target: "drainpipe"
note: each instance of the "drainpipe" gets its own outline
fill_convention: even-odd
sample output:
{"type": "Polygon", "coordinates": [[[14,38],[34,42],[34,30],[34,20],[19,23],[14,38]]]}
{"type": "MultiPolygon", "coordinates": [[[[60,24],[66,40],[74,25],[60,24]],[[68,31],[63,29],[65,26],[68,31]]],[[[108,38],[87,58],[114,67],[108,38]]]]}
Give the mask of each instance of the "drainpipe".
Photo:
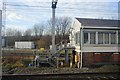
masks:
{"type": "Polygon", "coordinates": [[[80,55],[81,53],[80,58],[80,68],[82,68],[83,64],[83,58],[82,60],[83,56],[82,48],[83,42],[83,27],[81,25],[80,32],[80,55]]]}

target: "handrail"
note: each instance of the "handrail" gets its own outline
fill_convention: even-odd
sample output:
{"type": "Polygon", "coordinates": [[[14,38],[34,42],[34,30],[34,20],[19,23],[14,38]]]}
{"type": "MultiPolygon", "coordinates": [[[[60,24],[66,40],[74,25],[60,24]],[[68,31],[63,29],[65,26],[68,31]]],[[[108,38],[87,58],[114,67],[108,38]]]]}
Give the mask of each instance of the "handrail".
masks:
{"type": "Polygon", "coordinates": [[[48,60],[51,65],[52,63],[52,66],[56,67],[57,63],[56,65],[57,61],[56,58],[52,57],[53,58],[49,58],[48,60]]]}
{"type": "Polygon", "coordinates": [[[62,40],[60,43],[56,44],[56,48],[57,50],[61,50],[62,48],[67,47],[67,40],[62,40]]]}

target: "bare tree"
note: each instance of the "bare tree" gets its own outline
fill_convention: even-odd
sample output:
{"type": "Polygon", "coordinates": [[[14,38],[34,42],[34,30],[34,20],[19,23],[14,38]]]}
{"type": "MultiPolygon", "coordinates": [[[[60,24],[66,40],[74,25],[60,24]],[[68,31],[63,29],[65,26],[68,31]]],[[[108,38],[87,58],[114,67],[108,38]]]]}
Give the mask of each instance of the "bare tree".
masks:
{"type": "Polygon", "coordinates": [[[61,21],[61,27],[62,25],[61,32],[61,33],[63,37],[64,38],[67,33],[69,33],[71,23],[71,19],[68,17],[63,17],[61,21]]]}
{"type": "Polygon", "coordinates": [[[32,31],[31,29],[27,29],[24,33],[24,37],[23,40],[30,41],[31,41],[32,31]]]}
{"type": "MultiPolygon", "coordinates": [[[[59,35],[63,36],[63,40],[64,38],[64,36],[69,32],[71,23],[71,18],[69,17],[59,17],[55,19],[55,29],[56,35],[59,35]]],[[[52,20],[51,18],[48,22],[49,27],[53,28],[52,27],[52,20]]]]}
{"type": "Polygon", "coordinates": [[[21,37],[22,35],[22,31],[18,30],[15,30],[15,36],[21,37]]]}
{"type": "Polygon", "coordinates": [[[14,36],[15,34],[15,30],[11,28],[7,28],[6,31],[6,36],[14,36]]]}
{"type": "Polygon", "coordinates": [[[6,36],[22,36],[22,31],[11,28],[7,28],[6,31],[6,36]]]}
{"type": "Polygon", "coordinates": [[[37,35],[38,37],[38,30],[39,32],[38,28],[39,28],[38,24],[35,24],[33,27],[33,31],[36,37],[37,35]]]}
{"type": "Polygon", "coordinates": [[[27,29],[24,33],[24,36],[31,36],[32,34],[32,30],[31,29],[27,29]]]}
{"type": "Polygon", "coordinates": [[[15,41],[20,41],[22,38],[22,31],[19,30],[15,30],[15,41]]]}
{"type": "Polygon", "coordinates": [[[39,28],[39,36],[42,36],[44,31],[44,24],[38,24],[40,25],[39,28]]]}
{"type": "Polygon", "coordinates": [[[5,41],[6,47],[10,47],[14,46],[15,38],[15,32],[16,30],[12,28],[7,28],[6,30],[6,34],[5,32],[6,36],[5,39],[6,37],[6,43],[5,41]]]}
{"type": "Polygon", "coordinates": [[[33,31],[36,37],[37,36],[42,36],[44,31],[44,24],[38,23],[40,24],[35,24],[33,27],[33,31]]]}
{"type": "Polygon", "coordinates": [[[55,26],[56,34],[57,35],[61,35],[62,24],[61,26],[61,24],[62,18],[60,17],[61,18],[56,18],[56,23],[55,21],[56,28],[55,26]]]}

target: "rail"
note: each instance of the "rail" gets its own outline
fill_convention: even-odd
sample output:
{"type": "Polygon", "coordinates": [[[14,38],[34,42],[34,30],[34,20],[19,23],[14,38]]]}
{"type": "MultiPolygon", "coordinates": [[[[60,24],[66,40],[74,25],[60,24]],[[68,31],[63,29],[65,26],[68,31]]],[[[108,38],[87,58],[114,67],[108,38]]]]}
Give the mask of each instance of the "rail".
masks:
{"type": "Polygon", "coordinates": [[[67,80],[70,79],[70,80],[73,79],[78,79],[76,78],[80,79],[84,79],[87,80],[85,79],[90,80],[119,80],[120,79],[119,74],[119,72],[109,72],[99,73],[96,72],[92,73],[65,73],[57,74],[59,73],[55,74],[56,73],[52,74],[38,74],[34,75],[30,74],[8,74],[1,76],[3,77],[2,80],[16,80],[14,79],[21,80],[38,80],[45,79],[43,80],[47,79],[52,80],[56,78],[59,78],[61,80],[60,78],[66,78],[67,80]]]}

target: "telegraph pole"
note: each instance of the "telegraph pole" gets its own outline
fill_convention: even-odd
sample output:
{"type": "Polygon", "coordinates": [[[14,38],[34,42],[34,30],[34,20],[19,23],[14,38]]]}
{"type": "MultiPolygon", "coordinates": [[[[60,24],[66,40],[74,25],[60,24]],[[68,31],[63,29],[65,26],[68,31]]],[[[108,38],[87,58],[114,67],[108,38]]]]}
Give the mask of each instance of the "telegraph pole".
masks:
{"type": "Polygon", "coordinates": [[[52,0],[52,53],[55,53],[56,49],[55,42],[55,11],[57,3],[58,0],[52,0]]]}

